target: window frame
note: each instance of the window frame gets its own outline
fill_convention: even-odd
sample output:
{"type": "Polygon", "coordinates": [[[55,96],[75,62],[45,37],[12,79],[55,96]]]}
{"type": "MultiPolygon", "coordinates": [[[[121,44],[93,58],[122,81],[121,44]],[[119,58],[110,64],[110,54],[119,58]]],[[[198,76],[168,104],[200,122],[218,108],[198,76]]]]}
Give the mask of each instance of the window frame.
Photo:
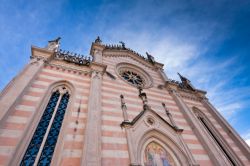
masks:
{"type": "MultiPolygon", "coordinates": [[[[40,98],[37,102],[36,109],[32,114],[28,123],[23,131],[23,133],[21,137],[18,141],[18,143],[14,151],[13,156],[15,156],[16,157],[11,160],[10,160],[8,164],[11,165],[20,165],[20,164],[32,138],[37,126],[50,99],[51,93],[52,95],[53,90],[61,86],[64,86],[69,89],[70,97],[67,108],[68,111],[66,111],[64,117],[60,133],[57,140],[58,144],[56,145],[51,163],[52,164],[58,165],[60,160],[61,160],[61,153],[60,153],[63,147],[61,147],[57,146],[59,144],[61,144],[63,140],[63,137],[66,133],[66,126],[70,119],[69,116],[72,112],[70,110],[74,109],[74,105],[76,89],[74,85],[70,82],[65,80],[61,80],[53,83],[48,86],[45,91],[40,97],[40,98]]],[[[27,93],[30,89],[28,87],[24,92],[23,94],[27,93]]]]}
{"type": "MultiPolygon", "coordinates": [[[[39,121],[35,127],[34,126],[34,131],[31,136],[29,143],[29,145],[31,141],[34,135],[42,117],[44,112],[47,108],[47,106],[52,98],[51,98],[54,93],[58,92],[59,94],[59,96],[56,102],[56,106],[55,106],[51,117],[49,121],[49,123],[47,127],[40,146],[35,158],[34,164],[32,165],[38,165],[40,161],[41,156],[44,149],[44,147],[48,138],[50,131],[55,119],[57,114],[59,110],[59,107],[62,103],[62,99],[64,96],[64,95],[68,94],[68,97],[65,110],[64,111],[63,119],[61,123],[61,125],[58,136],[57,135],[57,140],[59,139],[60,132],[61,132],[66,113],[68,109],[71,95],[69,90],[66,86],[62,85],[55,88],[54,89],[51,93],[45,107],[42,112],[39,121]]],[[[20,161],[20,165],[21,165],[25,155],[29,147],[30,146],[28,145],[25,150],[21,160],[20,161]]],[[[55,144],[55,148],[54,148],[50,162],[51,163],[52,163],[53,157],[56,150],[57,141],[56,140],[55,144]]]]}

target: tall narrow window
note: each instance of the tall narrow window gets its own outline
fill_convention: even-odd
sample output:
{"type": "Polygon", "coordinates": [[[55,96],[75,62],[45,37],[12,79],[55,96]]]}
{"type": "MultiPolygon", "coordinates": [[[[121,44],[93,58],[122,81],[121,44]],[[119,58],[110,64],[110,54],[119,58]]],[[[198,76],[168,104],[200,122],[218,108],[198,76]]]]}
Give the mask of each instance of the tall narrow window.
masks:
{"type": "Polygon", "coordinates": [[[59,87],[61,88],[57,88],[57,90],[53,92],[51,96],[47,106],[42,116],[34,133],[30,143],[22,160],[20,165],[30,166],[35,165],[40,165],[42,166],[49,165],[52,159],[54,150],[56,145],[57,139],[59,135],[62,124],[64,117],[65,112],[67,107],[70,95],[69,94],[68,90],[64,87],[59,87]]]}
{"type": "Polygon", "coordinates": [[[219,138],[218,134],[214,131],[209,123],[205,118],[203,114],[202,113],[201,114],[199,110],[195,110],[195,112],[197,116],[198,119],[202,125],[208,133],[209,135],[212,139],[217,145],[221,151],[222,151],[224,155],[233,166],[237,166],[236,165],[230,154],[219,138]]]}

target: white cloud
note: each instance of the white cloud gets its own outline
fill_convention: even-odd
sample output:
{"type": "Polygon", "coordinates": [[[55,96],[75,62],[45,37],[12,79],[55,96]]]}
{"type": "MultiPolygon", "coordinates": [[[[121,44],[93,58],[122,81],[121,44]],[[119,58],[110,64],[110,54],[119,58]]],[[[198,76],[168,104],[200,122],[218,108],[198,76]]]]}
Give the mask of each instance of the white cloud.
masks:
{"type": "Polygon", "coordinates": [[[245,140],[248,145],[250,146],[250,139],[247,139],[245,140]]]}
{"type": "MultiPolygon", "coordinates": [[[[164,64],[168,77],[175,79],[179,79],[176,73],[179,72],[188,77],[196,87],[208,92],[208,97],[210,100],[226,119],[232,122],[237,122],[236,116],[244,107],[247,101],[243,100],[246,95],[245,91],[250,90],[250,87],[243,87],[235,89],[230,89],[228,86],[232,81],[241,71],[241,67],[234,68],[234,70],[231,70],[236,63],[237,58],[233,57],[226,60],[216,61],[208,57],[206,58],[202,57],[206,52],[207,49],[211,49],[209,45],[205,45],[199,40],[192,40],[186,36],[181,36],[174,30],[168,28],[168,32],[161,31],[157,34],[151,33],[148,29],[143,29],[139,32],[124,28],[121,23],[120,27],[116,27],[106,32],[106,37],[112,40],[110,41],[117,44],[120,39],[126,42],[126,46],[135,50],[144,55],[146,51],[155,56],[156,60],[164,64]]],[[[189,33],[192,37],[192,32],[189,33]]]]}
{"type": "Polygon", "coordinates": [[[243,133],[242,137],[249,146],[250,146],[250,130],[248,130],[244,135],[243,133]]]}

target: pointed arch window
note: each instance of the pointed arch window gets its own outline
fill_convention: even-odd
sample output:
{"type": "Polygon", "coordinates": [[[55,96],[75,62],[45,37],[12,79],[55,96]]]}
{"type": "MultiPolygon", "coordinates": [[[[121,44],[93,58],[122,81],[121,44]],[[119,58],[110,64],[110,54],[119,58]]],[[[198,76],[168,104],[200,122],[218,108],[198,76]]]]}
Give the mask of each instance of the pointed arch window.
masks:
{"type": "Polygon", "coordinates": [[[220,150],[228,160],[231,164],[231,165],[235,166],[237,165],[234,159],[232,158],[234,158],[230,152],[229,148],[226,147],[229,147],[224,144],[220,136],[213,127],[209,120],[206,117],[200,110],[194,107],[193,109],[196,116],[200,123],[204,128],[207,132],[209,136],[218,147],[220,150]]]}
{"type": "Polygon", "coordinates": [[[60,131],[64,117],[65,112],[69,101],[70,95],[70,94],[67,88],[63,86],[60,86],[54,90],[45,109],[36,129],[31,140],[27,149],[24,155],[20,165],[30,166],[35,165],[43,166],[48,165],[50,165],[53,155],[57,141],[60,131]]]}

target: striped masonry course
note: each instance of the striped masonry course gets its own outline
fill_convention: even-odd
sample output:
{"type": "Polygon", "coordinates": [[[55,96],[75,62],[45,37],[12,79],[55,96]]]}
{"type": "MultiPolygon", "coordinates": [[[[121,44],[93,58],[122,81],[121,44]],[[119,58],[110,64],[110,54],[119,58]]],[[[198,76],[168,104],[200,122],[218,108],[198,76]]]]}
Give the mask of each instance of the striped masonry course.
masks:
{"type": "MultiPolygon", "coordinates": [[[[125,135],[119,125],[123,121],[123,117],[121,109],[120,100],[120,95],[123,94],[126,102],[129,119],[132,120],[135,116],[139,114],[142,109],[142,101],[138,97],[138,90],[124,81],[118,78],[115,80],[110,79],[109,77],[104,75],[103,80],[102,88],[102,92],[103,100],[102,98],[103,118],[103,125],[102,129],[105,134],[105,138],[106,142],[107,136],[112,137],[109,141],[109,148],[118,147],[116,148],[117,154],[122,154],[119,152],[123,151],[126,144],[125,139],[125,135]],[[117,143],[123,143],[124,140],[124,144],[121,146],[117,146],[117,143]]],[[[172,114],[174,119],[178,125],[183,126],[188,126],[188,125],[182,113],[179,109],[174,100],[166,90],[161,90],[154,86],[153,88],[143,90],[147,93],[149,104],[153,110],[155,110],[158,114],[164,118],[168,119],[162,106],[161,103],[164,102],[169,110],[172,114]]],[[[206,152],[192,131],[190,127],[186,127],[183,134],[183,139],[187,144],[193,154],[195,158],[198,162],[203,162],[205,161],[209,163],[209,158],[206,152]]],[[[117,61],[114,62],[109,59],[103,62],[109,65],[107,69],[111,73],[116,76],[115,65],[121,62],[124,62],[124,59],[113,58],[117,61]]],[[[155,83],[162,84],[162,81],[160,77],[157,73],[149,71],[151,69],[146,69],[141,65],[144,70],[147,70],[153,78],[155,83]]],[[[109,157],[113,157],[110,159],[116,159],[117,155],[111,156],[103,155],[103,160],[109,157]]],[[[130,63],[134,63],[134,61],[130,61],[130,63]]],[[[123,153],[123,157],[127,156],[123,153]]],[[[108,153],[105,150],[104,153],[108,153]]],[[[141,64],[134,64],[137,65],[141,64]]]]}
{"type": "Polygon", "coordinates": [[[88,98],[90,80],[89,76],[78,75],[71,73],[66,73],[61,71],[55,70],[55,68],[50,69],[49,67],[45,67],[37,76],[37,77],[28,89],[28,90],[21,99],[20,101],[4,123],[0,131],[0,165],[4,165],[12,155],[13,152],[23,135],[24,131],[30,123],[35,111],[41,103],[42,99],[46,92],[49,86],[56,81],[65,80],[72,83],[76,88],[76,92],[77,92],[73,110],[69,110],[71,117],[69,117],[70,122],[68,122],[66,133],[66,137],[71,134],[74,134],[74,139],[65,140],[64,147],[65,150],[62,152],[62,156],[67,156],[67,160],[73,158],[75,160],[76,156],[80,160],[79,152],[74,153],[78,155],[70,155],[69,154],[70,158],[67,155],[67,150],[78,150],[82,151],[83,139],[77,142],[75,140],[81,136],[83,137],[84,133],[84,128],[86,120],[86,114],[88,98]],[[73,124],[77,118],[79,122],[78,125],[73,124]],[[81,111],[79,114],[77,111],[80,104],[81,111]],[[78,131],[74,133],[74,128],[78,131]]]}
{"type": "Polygon", "coordinates": [[[184,98],[183,99],[185,103],[186,103],[190,110],[192,110],[193,107],[197,107],[199,109],[206,115],[209,120],[214,126],[217,130],[223,137],[227,142],[229,145],[239,157],[244,163],[248,163],[249,164],[247,159],[241,151],[237,146],[236,144],[227,133],[215,119],[210,113],[203,105],[201,102],[188,99],[184,98]]]}

